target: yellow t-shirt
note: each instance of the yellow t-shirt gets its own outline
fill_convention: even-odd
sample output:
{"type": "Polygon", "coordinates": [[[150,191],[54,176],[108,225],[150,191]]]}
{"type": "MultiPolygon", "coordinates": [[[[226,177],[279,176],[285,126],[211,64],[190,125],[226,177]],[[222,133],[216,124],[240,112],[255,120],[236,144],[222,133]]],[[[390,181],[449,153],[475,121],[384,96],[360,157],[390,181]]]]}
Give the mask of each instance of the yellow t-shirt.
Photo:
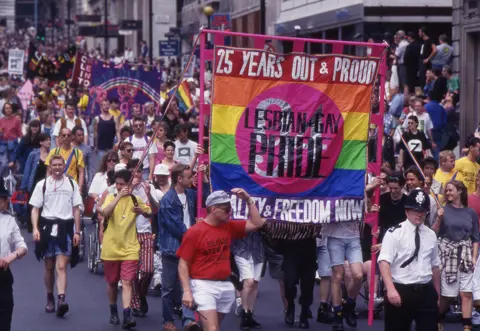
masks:
{"type": "Polygon", "coordinates": [[[114,110],[110,108],[109,111],[110,114],[115,117],[119,117],[119,121],[120,125],[124,125],[122,124],[126,121],[125,120],[123,113],[119,110],[114,110]]]}
{"type": "Polygon", "coordinates": [[[80,109],[78,110],[84,111],[86,110],[88,105],[89,99],[88,95],[83,95],[80,99],[77,105],[77,107],[80,109]]]}
{"type": "Polygon", "coordinates": [[[476,188],[476,175],[480,169],[480,165],[478,163],[470,161],[467,157],[463,157],[455,162],[455,170],[462,174],[463,178],[462,181],[468,189],[468,193],[471,194],[475,192],[476,188]]]}
{"type": "Polygon", "coordinates": [[[463,181],[463,177],[462,174],[455,169],[453,169],[448,173],[443,172],[440,168],[435,172],[434,179],[441,184],[440,193],[438,196],[440,201],[443,202],[443,195],[446,184],[455,176],[455,180],[463,181]]]}
{"type": "MultiPolygon", "coordinates": [[[[136,223],[136,215],[132,210],[134,206],[131,196],[126,196],[121,198],[115,207],[112,215],[109,219],[107,228],[105,231],[102,245],[101,260],[116,261],[139,260],[139,255],[140,245],[137,238],[136,223]]],[[[146,212],[150,213],[151,209],[137,196],[136,197],[139,207],[146,212]]],[[[104,208],[115,199],[114,194],[109,194],[106,198],[102,208],[104,208]]]]}
{"type": "MultiPolygon", "coordinates": [[[[77,149],[77,153],[73,155],[72,159],[66,173],[68,175],[71,177],[78,183],[78,167],[86,168],[85,167],[83,154],[81,150],[77,149]],[[78,160],[77,158],[78,155],[78,160]]],[[[58,148],[55,148],[50,151],[45,161],[45,165],[50,166],[50,160],[53,155],[57,154],[61,155],[63,159],[67,162],[70,156],[73,151],[73,148],[66,150],[62,147],[58,148]]]]}

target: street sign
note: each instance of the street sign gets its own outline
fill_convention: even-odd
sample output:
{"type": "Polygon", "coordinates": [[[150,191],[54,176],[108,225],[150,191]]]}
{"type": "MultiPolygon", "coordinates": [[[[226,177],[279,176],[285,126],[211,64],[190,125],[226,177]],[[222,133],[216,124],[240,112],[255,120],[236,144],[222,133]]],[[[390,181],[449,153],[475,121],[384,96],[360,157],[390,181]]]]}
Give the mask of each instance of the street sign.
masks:
{"type": "Polygon", "coordinates": [[[8,73],[11,75],[21,75],[23,74],[24,64],[24,60],[25,52],[22,50],[14,49],[10,49],[9,51],[8,64],[8,73]]]}
{"type": "Polygon", "coordinates": [[[162,40],[160,41],[159,42],[159,52],[160,56],[175,56],[175,57],[180,55],[180,42],[177,40],[162,40]]]}
{"type": "Polygon", "coordinates": [[[123,20],[121,23],[120,29],[123,30],[131,30],[135,31],[142,30],[143,25],[141,20],[123,20]]]}
{"type": "Polygon", "coordinates": [[[90,22],[95,22],[99,23],[102,21],[102,17],[99,15],[77,15],[76,18],[78,23],[85,22],[92,23],[90,22]]]}
{"type": "Polygon", "coordinates": [[[211,22],[211,28],[214,29],[229,28],[231,24],[231,19],[230,14],[222,13],[215,13],[217,14],[213,14],[210,18],[211,22]]]}

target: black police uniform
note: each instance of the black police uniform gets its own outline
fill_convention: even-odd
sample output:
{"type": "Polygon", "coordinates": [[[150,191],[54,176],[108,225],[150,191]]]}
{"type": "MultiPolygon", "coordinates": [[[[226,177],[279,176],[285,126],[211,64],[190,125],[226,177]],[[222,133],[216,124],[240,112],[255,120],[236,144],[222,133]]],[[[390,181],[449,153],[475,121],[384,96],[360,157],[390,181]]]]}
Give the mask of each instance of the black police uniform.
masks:
{"type": "MultiPolygon", "coordinates": [[[[412,321],[415,321],[417,330],[426,331],[438,331],[437,325],[439,309],[437,304],[438,296],[432,280],[434,269],[438,279],[440,274],[438,269],[440,265],[437,242],[437,238],[435,232],[424,225],[417,226],[407,220],[389,229],[384,237],[380,254],[378,260],[380,264],[386,263],[390,264],[390,273],[395,288],[401,299],[401,303],[398,307],[385,300],[385,330],[392,331],[410,331],[412,321]]],[[[413,209],[427,213],[430,208],[430,201],[428,195],[421,190],[413,190],[406,199],[405,209],[413,209]]],[[[388,279],[390,274],[382,272],[383,279],[388,279]]]]}

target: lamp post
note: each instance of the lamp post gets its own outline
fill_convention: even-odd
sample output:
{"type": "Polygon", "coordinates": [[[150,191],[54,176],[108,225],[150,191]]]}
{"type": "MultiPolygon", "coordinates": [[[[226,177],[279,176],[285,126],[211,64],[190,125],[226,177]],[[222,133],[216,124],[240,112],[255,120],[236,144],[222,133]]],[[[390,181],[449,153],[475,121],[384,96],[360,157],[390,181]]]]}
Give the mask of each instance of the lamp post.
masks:
{"type": "MultiPolygon", "coordinates": [[[[203,13],[206,17],[207,19],[207,29],[211,29],[211,22],[210,18],[213,14],[214,13],[214,9],[210,6],[205,6],[203,9],[203,13]]],[[[209,36],[207,33],[207,47],[210,48],[209,46],[210,46],[209,40],[209,36]]]]}

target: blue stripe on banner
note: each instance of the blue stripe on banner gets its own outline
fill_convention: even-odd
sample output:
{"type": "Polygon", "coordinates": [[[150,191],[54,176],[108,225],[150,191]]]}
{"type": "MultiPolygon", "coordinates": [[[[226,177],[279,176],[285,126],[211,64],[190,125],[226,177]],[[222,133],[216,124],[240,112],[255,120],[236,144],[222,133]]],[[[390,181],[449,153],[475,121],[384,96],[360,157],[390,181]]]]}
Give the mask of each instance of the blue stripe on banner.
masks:
{"type": "MultiPolygon", "coordinates": [[[[311,190],[296,194],[291,193],[283,195],[269,190],[258,185],[255,181],[251,179],[240,165],[223,164],[211,162],[211,178],[213,190],[223,190],[228,191],[236,187],[241,187],[246,190],[249,194],[256,196],[300,197],[310,196],[315,197],[363,197],[365,186],[365,170],[354,170],[334,169],[330,176],[319,185],[311,190]]],[[[285,192],[289,191],[288,187],[285,187],[285,192]]],[[[276,180],[272,177],[272,181],[276,180]]]]}
{"type": "Polygon", "coordinates": [[[181,97],[177,94],[176,96],[178,108],[179,108],[180,112],[185,113],[188,109],[188,108],[181,97]]]}

